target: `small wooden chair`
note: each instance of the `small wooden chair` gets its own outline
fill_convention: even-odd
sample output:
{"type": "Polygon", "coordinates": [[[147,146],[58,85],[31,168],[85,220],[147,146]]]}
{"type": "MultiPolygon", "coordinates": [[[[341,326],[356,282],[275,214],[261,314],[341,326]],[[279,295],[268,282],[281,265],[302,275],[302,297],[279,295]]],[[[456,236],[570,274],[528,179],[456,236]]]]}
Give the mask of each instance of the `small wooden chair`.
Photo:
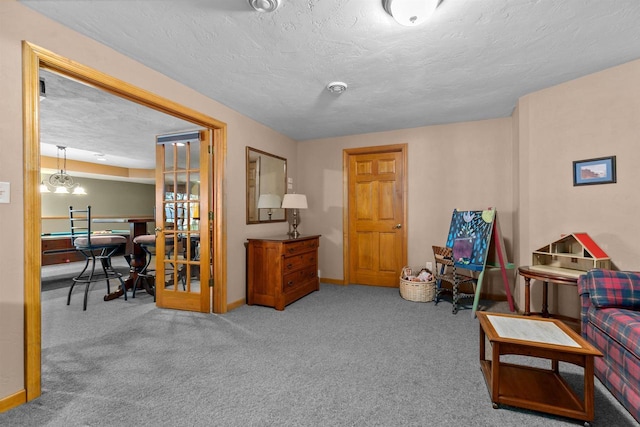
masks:
{"type": "MultiPolygon", "coordinates": [[[[91,205],[84,209],[74,209],[70,205],[69,212],[72,246],[84,256],[86,261],[83,270],[74,278],[68,294],[67,305],[70,305],[71,294],[76,283],[85,283],[83,310],[86,311],[89,286],[92,282],[106,279],[107,285],[107,292],[110,293],[110,279],[119,279],[122,289],[126,288],[121,274],[113,269],[111,262],[111,258],[121,245],[126,244],[127,240],[124,236],[109,234],[91,234],[91,205]],[[95,271],[96,261],[101,261],[102,273],[95,271]]],[[[125,300],[127,299],[125,291],[125,300]]]]}
{"type": "Polygon", "coordinates": [[[477,279],[472,276],[461,274],[457,271],[453,258],[452,248],[437,246],[432,246],[435,261],[434,276],[436,280],[435,305],[440,301],[440,295],[446,292],[452,294],[452,313],[456,314],[458,310],[460,299],[471,298],[475,297],[477,279]],[[473,293],[466,293],[460,292],[460,287],[466,284],[470,284],[473,288],[473,293]],[[450,288],[441,286],[443,281],[451,284],[450,288]]]}

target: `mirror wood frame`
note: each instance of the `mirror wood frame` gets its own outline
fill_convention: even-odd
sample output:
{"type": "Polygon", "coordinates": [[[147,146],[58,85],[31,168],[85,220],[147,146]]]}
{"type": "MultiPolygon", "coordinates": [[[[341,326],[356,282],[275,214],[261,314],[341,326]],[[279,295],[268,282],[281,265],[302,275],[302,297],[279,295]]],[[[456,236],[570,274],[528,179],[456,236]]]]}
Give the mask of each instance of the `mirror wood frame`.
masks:
{"type": "MultiPolygon", "coordinates": [[[[261,194],[260,189],[260,177],[254,178],[255,173],[260,174],[261,167],[252,167],[252,158],[257,156],[260,158],[271,159],[277,162],[282,160],[282,178],[278,177],[272,180],[277,187],[281,181],[282,186],[281,189],[277,189],[276,193],[282,202],[287,186],[287,159],[252,147],[246,146],[246,223],[251,224],[274,223],[287,221],[285,210],[281,208],[277,209],[273,209],[276,219],[261,219],[260,209],[256,207],[261,194]],[[255,210],[251,209],[255,204],[255,210]],[[256,185],[258,188],[257,192],[255,189],[256,185]],[[257,215],[257,220],[254,216],[257,215]]],[[[274,172],[278,173],[277,170],[281,166],[277,164],[274,172]]]]}

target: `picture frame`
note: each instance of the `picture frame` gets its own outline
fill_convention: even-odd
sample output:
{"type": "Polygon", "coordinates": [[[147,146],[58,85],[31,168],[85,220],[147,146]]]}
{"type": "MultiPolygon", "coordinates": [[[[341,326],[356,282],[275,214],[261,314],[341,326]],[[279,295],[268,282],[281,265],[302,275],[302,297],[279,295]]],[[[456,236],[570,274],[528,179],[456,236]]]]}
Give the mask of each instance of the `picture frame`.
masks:
{"type": "Polygon", "coordinates": [[[573,186],[593,185],[602,184],[616,183],[616,156],[604,157],[574,161],[573,162],[573,186]]]}

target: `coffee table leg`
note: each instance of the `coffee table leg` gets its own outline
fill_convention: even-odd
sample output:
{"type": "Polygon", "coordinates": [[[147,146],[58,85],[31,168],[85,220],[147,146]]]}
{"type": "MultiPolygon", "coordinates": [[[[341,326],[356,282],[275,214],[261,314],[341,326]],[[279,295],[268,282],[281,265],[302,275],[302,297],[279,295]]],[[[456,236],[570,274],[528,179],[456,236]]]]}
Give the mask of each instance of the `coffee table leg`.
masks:
{"type": "Polygon", "coordinates": [[[585,426],[589,424],[588,421],[593,421],[595,413],[594,408],[594,356],[586,355],[584,363],[584,410],[588,418],[585,422],[585,426]]]}
{"type": "Polygon", "coordinates": [[[493,404],[493,408],[497,409],[498,407],[500,377],[500,343],[494,342],[492,349],[491,374],[491,397],[493,404]]]}
{"type": "Polygon", "coordinates": [[[481,325],[479,328],[479,358],[480,362],[485,361],[486,359],[486,355],[485,350],[486,352],[485,341],[485,333],[481,325]]]}

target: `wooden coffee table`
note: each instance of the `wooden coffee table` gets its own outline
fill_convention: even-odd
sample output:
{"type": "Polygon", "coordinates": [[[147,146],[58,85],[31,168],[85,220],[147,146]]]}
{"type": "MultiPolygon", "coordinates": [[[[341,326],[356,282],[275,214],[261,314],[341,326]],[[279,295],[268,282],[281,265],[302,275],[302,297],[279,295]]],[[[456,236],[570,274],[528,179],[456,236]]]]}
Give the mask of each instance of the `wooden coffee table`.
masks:
{"type": "Polygon", "coordinates": [[[476,312],[480,325],[480,363],[494,408],[498,408],[500,404],[523,408],[581,420],[585,421],[585,427],[594,419],[594,356],[603,356],[600,352],[566,325],[557,319],[544,319],[508,314],[476,312]],[[559,361],[570,363],[584,368],[584,388],[582,401],[579,396],[559,374],[559,361]],[[547,369],[501,362],[501,355],[520,355],[551,360],[551,368],[547,369]],[[486,336],[492,347],[490,360],[486,359],[486,336]]]}

